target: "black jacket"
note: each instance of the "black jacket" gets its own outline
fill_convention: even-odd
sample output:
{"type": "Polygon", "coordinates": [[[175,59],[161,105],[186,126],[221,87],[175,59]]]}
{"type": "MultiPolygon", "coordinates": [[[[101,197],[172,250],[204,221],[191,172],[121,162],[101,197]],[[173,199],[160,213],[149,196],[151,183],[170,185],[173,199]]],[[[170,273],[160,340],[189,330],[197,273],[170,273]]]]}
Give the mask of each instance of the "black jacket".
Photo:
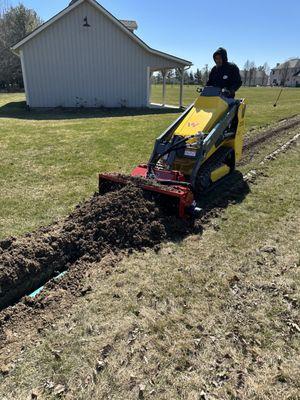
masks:
{"type": "Polygon", "coordinates": [[[235,92],[241,87],[242,83],[240,72],[239,68],[233,63],[228,62],[227,52],[224,48],[219,48],[214,54],[214,59],[217,54],[222,56],[223,60],[223,64],[220,68],[216,66],[211,70],[207,84],[207,86],[211,86],[223,88],[230,90],[231,97],[235,97],[235,92]]]}

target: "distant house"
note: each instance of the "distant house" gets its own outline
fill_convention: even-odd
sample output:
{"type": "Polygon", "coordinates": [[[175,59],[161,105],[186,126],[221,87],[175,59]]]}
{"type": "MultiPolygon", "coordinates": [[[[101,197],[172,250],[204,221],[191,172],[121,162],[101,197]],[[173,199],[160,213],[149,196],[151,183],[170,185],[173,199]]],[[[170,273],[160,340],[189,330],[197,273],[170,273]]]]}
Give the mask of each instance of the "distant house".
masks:
{"type": "Polygon", "coordinates": [[[300,86],[300,59],[298,58],[288,60],[281,64],[278,63],[275,68],[271,69],[270,81],[271,85],[293,87],[300,86]]]}
{"type": "MultiPolygon", "coordinates": [[[[190,61],[153,49],[141,40],[134,32],[137,28],[136,21],[118,20],[95,0],[73,0],[66,8],[15,45],[12,49],[21,59],[27,103],[31,107],[145,107],[150,105],[151,74],[155,71],[161,71],[164,77],[169,69],[179,69],[183,74],[184,68],[193,65],[190,61]]],[[[182,98],[183,78],[180,94],[180,105],[182,105],[182,98]]]]}

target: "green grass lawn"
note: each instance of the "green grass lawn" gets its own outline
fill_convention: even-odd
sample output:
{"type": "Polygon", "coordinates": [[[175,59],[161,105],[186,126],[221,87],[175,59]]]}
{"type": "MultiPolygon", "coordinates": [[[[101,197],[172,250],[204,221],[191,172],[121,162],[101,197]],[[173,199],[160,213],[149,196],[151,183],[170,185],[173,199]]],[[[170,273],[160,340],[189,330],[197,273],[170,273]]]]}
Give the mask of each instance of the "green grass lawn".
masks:
{"type": "MultiPolygon", "coordinates": [[[[123,110],[118,112],[90,111],[67,112],[57,111],[42,114],[24,110],[24,94],[0,94],[0,117],[1,121],[0,140],[0,185],[1,189],[0,204],[0,237],[20,234],[61,217],[71,210],[74,205],[88,196],[97,189],[97,172],[108,171],[129,172],[137,163],[148,160],[155,139],[179,114],[172,112],[162,112],[152,113],[145,111],[136,112],[123,110]]],[[[300,113],[300,89],[290,89],[285,91],[280,104],[275,110],[272,105],[279,89],[250,88],[241,90],[239,95],[247,97],[249,105],[247,124],[247,129],[253,128],[274,122],[279,119],[300,113]]],[[[185,87],[185,104],[190,103],[196,96],[195,87],[185,87]]],[[[178,87],[168,87],[167,98],[169,103],[176,103],[178,87]]],[[[153,101],[159,102],[159,87],[153,87],[153,101]]]]}

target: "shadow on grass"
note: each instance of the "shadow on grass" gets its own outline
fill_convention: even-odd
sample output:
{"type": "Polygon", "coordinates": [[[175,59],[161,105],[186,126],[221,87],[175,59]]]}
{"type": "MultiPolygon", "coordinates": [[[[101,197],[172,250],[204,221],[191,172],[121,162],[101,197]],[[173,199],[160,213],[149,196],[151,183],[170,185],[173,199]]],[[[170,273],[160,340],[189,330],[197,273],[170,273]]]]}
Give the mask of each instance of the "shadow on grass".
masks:
{"type": "MultiPolygon", "coordinates": [[[[168,238],[174,242],[179,243],[191,234],[203,234],[204,226],[210,223],[210,221],[221,216],[224,211],[230,206],[241,204],[246,198],[251,191],[248,183],[245,181],[242,173],[238,171],[234,171],[234,172],[214,186],[209,192],[203,194],[197,201],[198,207],[202,209],[201,215],[198,219],[187,221],[172,218],[168,220],[165,226],[168,236],[168,238]]],[[[164,212],[168,213],[169,209],[168,204],[162,205],[160,202],[159,206],[164,212]]]]}
{"type": "Polygon", "coordinates": [[[239,171],[235,171],[219,182],[214,188],[198,200],[198,205],[205,211],[214,211],[212,210],[220,211],[227,208],[230,205],[238,204],[242,203],[250,192],[251,191],[248,183],[244,179],[243,174],[239,171]]]}
{"type": "Polygon", "coordinates": [[[177,114],[181,112],[181,109],[169,108],[77,108],[63,108],[31,109],[27,108],[25,100],[20,102],[14,102],[8,103],[1,107],[0,108],[0,118],[12,118],[28,120],[57,120],[76,119],[121,117],[134,116],[139,116],[160,114],[177,114]]]}
{"type": "Polygon", "coordinates": [[[236,171],[223,180],[207,193],[204,193],[201,198],[197,200],[198,207],[202,209],[201,217],[191,222],[188,227],[184,221],[178,223],[167,227],[168,237],[174,242],[179,243],[191,234],[198,234],[202,235],[205,227],[213,220],[220,217],[225,210],[230,206],[241,204],[251,192],[249,185],[244,179],[242,173],[236,171]]]}

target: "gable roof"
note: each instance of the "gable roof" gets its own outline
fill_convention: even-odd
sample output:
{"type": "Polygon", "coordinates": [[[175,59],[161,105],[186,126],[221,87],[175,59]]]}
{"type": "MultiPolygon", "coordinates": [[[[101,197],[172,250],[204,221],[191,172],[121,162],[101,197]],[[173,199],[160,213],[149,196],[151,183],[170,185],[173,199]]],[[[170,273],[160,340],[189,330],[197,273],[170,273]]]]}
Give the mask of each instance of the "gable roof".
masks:
{"type": "Polygon", "coordinates": [[[280,64],[271,70],[278,70],[288,68],[290,69],[295,68],[300,68],[300,60],[299,58],[296,58],[285,61],[285,62],[280,64]]]}
{"type": "Polygon", "coordinates": [[[57,21],[64,17],[67,14],[80,5],[86,1],[87,2],[101,12],[106,16],[135,42],[151,54],[156,55],[180,64],[183,66],[191,66],[192,62],[174,56],[154,49],[149,46],[136,35],[125,26],[124,22],[122,22],[115,17],[95,0],[78,0],[71,2],[69,6],[64,9],[59,13],[43,24],[25,37],[11,48],[14,52],[18,54],[19,49],[26,43],[31,40],[42,32],[57,21]]]}

